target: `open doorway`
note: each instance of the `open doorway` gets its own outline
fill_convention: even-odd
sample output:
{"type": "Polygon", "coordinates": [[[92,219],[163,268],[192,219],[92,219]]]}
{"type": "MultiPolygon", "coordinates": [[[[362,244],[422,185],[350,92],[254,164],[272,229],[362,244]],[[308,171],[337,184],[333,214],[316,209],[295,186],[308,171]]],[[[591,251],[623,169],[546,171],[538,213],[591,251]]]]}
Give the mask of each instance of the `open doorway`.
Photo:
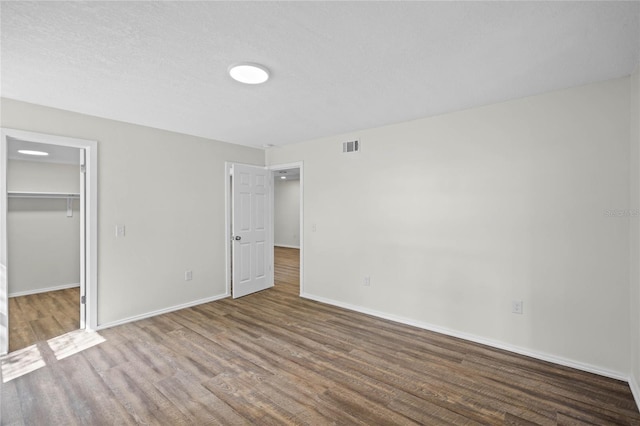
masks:
{"type": "Polygon", "coordinates": [[[97,325],[97,178],[97,141],[92,141],[3,128],[0,140],[0,268],[0,355],[78,329],[96,330],[97,325]]]}
{"type": "MultiPolygon", "coordinates": [[[[236,267],[243,264],[238,256],[243,242],[247,240],[242,232],[245,227],[241,223],[244,217],[248,225],[254,220],[258,223],[264,223],[267,238],[265,256],[259,256],[260,262],[255,262],[256,268],[248,267],[245,274],[248,278],[254,270],[259,272],[266,266],[265,271],[268,275],[264,289],[278,284],[276,277],[276,262],[283,259],[288,264],[283,270],[286,279],[290,282],[292,290],[297,295],[304,294],[304,219],[303,215],[304,207],[304,170],[302,162],[292,163],[267,167],[249,166],[226,162],[225,167],[225,196],[226,204],[225,215],[226,231],[226,295],[236,297],[234,293],[237,283],[241,281],[241,271],[236,267]],[[298,213],[295,219],[299,225],[289,232],[291,239],[290,244],[279,240],[280,247],[275,247],[274,220],[274,196],[276,175],[278,180],[284,181],[288,179],[287,174],[292,181],[294,175],[298,185],[298,213]],[[242,186],[238,186],[241,178],[236,167],[244,168],[248,167],[254,171],[257,177],[260,170],[266,171],[264,183],[259,183],[259,187],[266,186],[268,193],[264,203],[256,203],[250,202],[251,197],[249,193],[245,194],[246,202],[243,203],[239,197],[242,186]],[[246,215],[242,215],[243,206],[259,206],[265,206],[255,211],[251,207],[246,215]],[[288,252],[288,256],[280,256],[276,261],[275,256],[288,252]]],[[[248,248],[247,253],[257,253],[254,249],[248,248]]],[[[249,183],[252,175],[247,173],[249,183]]],[[[249,259],[250,255],[244,257],[249,259]]]]}
{"type": "Polygon", "coordinates": [[[302,163],[296,163],[269,167],[272,171],[273,211],[273,236],[274,282],[276,286],[280,286],[287,292],[294,292],[298,295],[303,294],[303,276],[302,272],[303,256],[303,192],[302,163]]]}
{"type": "Polygon", "coordinates": [[[25,348],[39,341],[53,338],[80,328],[81,292],[81,222],[80,204],[84,197],[80,192],[82,187],[81,156],[79,148],[54,146],[9,138],[7,142],[7,189],[8,193],[7,214],[7,247],[9,252],[8,267],[11,273],[8,279],[9,315],[9,352],[25,348]]]}

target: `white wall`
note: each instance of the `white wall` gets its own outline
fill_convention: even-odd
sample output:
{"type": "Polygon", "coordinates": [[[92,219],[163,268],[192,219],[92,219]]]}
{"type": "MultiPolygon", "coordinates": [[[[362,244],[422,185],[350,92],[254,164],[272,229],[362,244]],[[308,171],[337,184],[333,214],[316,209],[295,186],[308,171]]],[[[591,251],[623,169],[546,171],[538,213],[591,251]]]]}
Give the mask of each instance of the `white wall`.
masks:
{"type": "Polygon", "coordinates": [[[267,151],[268,165],[304,161],[305,180],[304,231],[304,277],[306,296],[367,311],[620,377],[628,376],[630,360],[629,253],[629,218],[615,216],[629,207],[629,78],[624,78],[419,120],[291,145],[267,151]],[[360,138],[362,153],[342,155],[341,142],[360,138]],[[524,300],[524,315],[511,314],[511,301],[524,300]],[[363,286],[363,277],[371,276],[371,286],[363,286]]]}
{"type": "MultiPolygon", "coordinates": [[[[9,295],[29,294],[54,287],[78,285],[80,281],[80,225],[78,200],[73,200],[73,217],[67,217],[67,199],[31,199],[11,198],[8,203],[7,222],[7,233],[9,254],[9,295]]],[[[79,165],[57,164],[31,161],[9,160],[7,171],[7,186],[9,191],[42,192],[67,192],[74,193],[79,191],[79,165]]]]}
{"type": "Polygon", "coordinates": [[[630,156],[631,180],[630,205],[631,209],[630,222],[630,241],[631,245],[630,270],[631,295],[630,299],[631,307],[631,380],[630,384],[637,403],[640,407],[640,217],[638,213],[640,209],[640,69],[631,78],[631,113],[630,140],[631,151],[630,156]]]}
{"type": "Polygon", "coordinates": [[[300,230],[300,180],[284,180],[276,179],[274,187],[274,242],[276,246],[299,248],[300,244],[299,234],[300,230]]]}
{"type": "Polygon", "coordinates": [[[98,324],[105,325],[178,305],[197,302],[224,295],[226,290],[225,275],[225,161],[264,165],[264,154],[261,150],[64,111],[2,98],[0,124],[4,127],[88,139],[98,141],[99,168],[98,235],[98,324]],[[115,224],[125,224],[126,237],[115,238],[115,224]],[[188,269],[193,271],[193,281],[184,282],[184,272],[188,269]]]}

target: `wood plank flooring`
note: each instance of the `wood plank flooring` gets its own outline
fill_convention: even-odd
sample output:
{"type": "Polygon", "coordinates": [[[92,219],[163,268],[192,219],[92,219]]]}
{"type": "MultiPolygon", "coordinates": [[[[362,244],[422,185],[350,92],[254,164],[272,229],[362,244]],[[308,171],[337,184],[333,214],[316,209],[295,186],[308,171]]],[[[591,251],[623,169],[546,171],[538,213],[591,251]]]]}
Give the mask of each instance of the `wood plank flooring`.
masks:
{"type": "Polygon", "coordinates": [[[9,298],[9,317],[10,331],[9,352],[15,351],[29,346],[37,342],[61,335],[79,328],[79,311],[80,289],[78,287],[67,289],[17,297],[9,298]]]}
{"type": "Polygon", "coordinates": [[[45,342],[37,345],[47,366],[5,383],[2,389],[3,424],[53,425],[152,424],[172,425],[189,424],[308,424],[312,425],[461,424],[557,425],[594,424],[640,425],[640,415],[626,383],[547,363],[495,349],[299,298],[298,293],[298,250],[276,248],[276,287],[238,300],[226,299],[100,331],[105,342],[59,361],[45,342]]]}

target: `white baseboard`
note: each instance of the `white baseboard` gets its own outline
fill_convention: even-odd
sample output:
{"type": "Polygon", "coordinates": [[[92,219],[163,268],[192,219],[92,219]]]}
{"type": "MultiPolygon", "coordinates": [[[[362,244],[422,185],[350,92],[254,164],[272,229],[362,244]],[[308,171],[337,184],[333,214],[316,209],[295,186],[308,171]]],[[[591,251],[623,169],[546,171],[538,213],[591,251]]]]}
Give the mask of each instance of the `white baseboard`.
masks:
{"type": "Polygon", "coordinates": [[[73,283],[69,284],[64,284],[56,286],[49,287],[30,290],[19,292],[9,293],[8,297],[16,297],[29,295],[42,293],[47,292],[60,290],[78,287],[80,287],[80,283],[73,283]]]}
{"type": "MultiPolygon", "coordinates": [[[[427,330],[477,343],[542,360],[588,372],[630,383],[629,378],[626,374],[601,368],[596,366],[542,352],[535,351],[469,334],[453,330],[428,323],[422,322],[367,308],[322,297],[307,293],[301,293],[301,297],[358,312],[427,330]]],[[[637,395],[635,400],[638,401],[637,395]]]]}
{"type": "Polygon", "coordinates": [[[144,319],[178,310],[183,309],[202,304],[207,303],[232,296],[228,293],[198,300],[157,310],[111,322],[101,324],[96,327],[96,330],[101,330],[128,323],[144,319]]]}
{"type": "Polygon", "coordinates": [[[281,244],[274,244],[274,246],[279,247],[287,248],[300,249],[300,246],[289,245],[281,244]]]}
{"type": "Polygon", "coordinates": [[[640,409],[640,387],[634,375],[632,374],[629,378],[628,382],[636,403],[637,408],[640,409]]]}

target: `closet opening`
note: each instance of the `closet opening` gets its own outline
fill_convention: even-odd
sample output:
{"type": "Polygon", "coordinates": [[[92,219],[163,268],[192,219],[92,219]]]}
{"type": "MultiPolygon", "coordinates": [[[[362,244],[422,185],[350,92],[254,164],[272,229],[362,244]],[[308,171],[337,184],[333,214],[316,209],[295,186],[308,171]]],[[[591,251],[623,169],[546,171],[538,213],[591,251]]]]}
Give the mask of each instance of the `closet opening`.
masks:
{"type": "Polygon", "coordinates": [[[8,280],[9,314],[9,353],[26,348],[41,340],[47,340],[84,327],[85,322],[81,299],[85,292],[81,285],[81,231],[84,226],[80,203],[84,203],[84,174],[81,169],[81,148],[57,146],[7,138],[7,228],[8,268],[10,272],[8,280]]]}
{"type": "Polygon", "coordinates": [[[2,128],[0,142],[0,280],[0,355],[11,352],[17,354],[41,344],[49,346],[57,357],[61,357],[84,337],[84,330],[92,331],[97,329],[97,142],[87,140],[2,128]]]}

